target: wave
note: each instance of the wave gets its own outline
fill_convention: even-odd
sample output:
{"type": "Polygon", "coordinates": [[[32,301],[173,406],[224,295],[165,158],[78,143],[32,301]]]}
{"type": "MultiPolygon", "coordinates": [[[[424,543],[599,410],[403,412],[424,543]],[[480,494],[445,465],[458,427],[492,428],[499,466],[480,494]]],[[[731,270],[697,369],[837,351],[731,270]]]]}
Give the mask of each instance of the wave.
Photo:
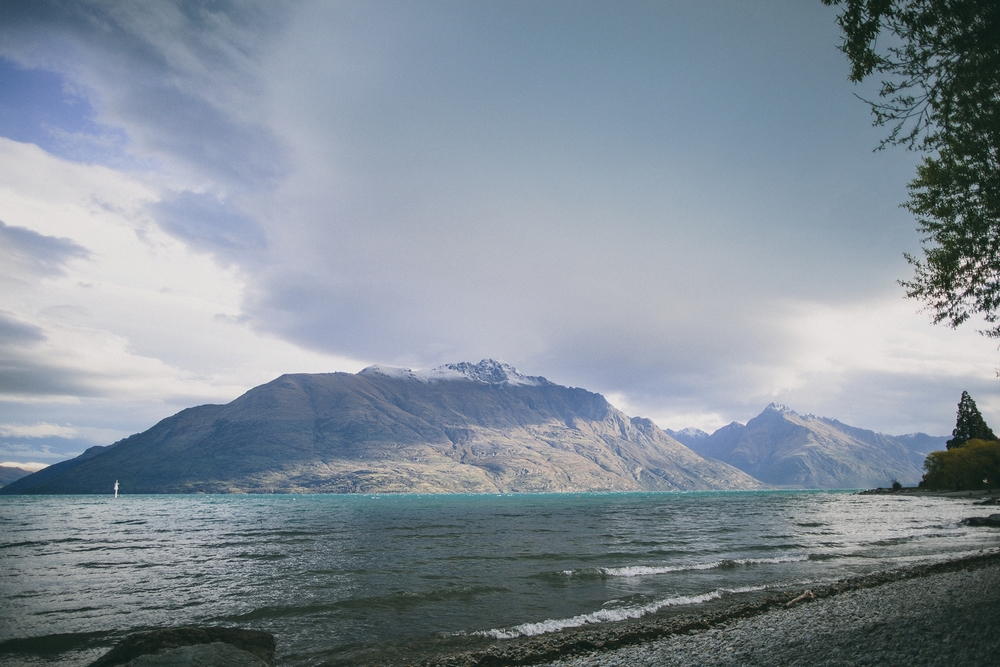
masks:
{"type": "Polygon", "coordinates": [[[506,628],[498,628],[472,633],[473,635],[501,639],[511,639],[557,632],[567,629],[586,625],[607,623],[635,619],[658,611],[667,607],[697,604],[721,598],[724,595],[754,592],[764,590],[766,585],[733,589],[719,589],[703,594],[686,596],[682,595],[666,598],[645,604],[603,609],[593,612],[562,619],[550,619],[539,622],[522,624],[506,628]]]}
{"type": "MultiPolygon", "coordinates": [[[[811,559],[808,554],[772,557],[725,559],[703,563],[676,565],[641,565],[617,567],[603,567],[589,570],[589,572],[596,572],[603,576],[610,577],[632,577],[656,575],[678,572],[706,570],[764,564],[778,564],[805,561],[811,559]]],[[[588,573],[588,570],[565,570],[562,574],[569,576],[575,576],[588,573]]]]}

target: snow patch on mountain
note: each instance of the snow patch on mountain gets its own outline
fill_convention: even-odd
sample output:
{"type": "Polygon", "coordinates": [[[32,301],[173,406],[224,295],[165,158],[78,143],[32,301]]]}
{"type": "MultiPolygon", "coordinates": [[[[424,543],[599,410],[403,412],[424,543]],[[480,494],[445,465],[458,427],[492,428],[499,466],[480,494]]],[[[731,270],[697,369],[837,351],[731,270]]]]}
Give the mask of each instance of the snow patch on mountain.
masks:
{"type": "Polygon", "coordinates": [[[551,384],[546,378],[538,376],[526,376],[521,374],[512,366],[505,362],[492,359],[485,359],[477,363],[463,362],[452,364],[447,364],[427,370],[414,371],[410,369],[378,365],[368,366],[360,371],[358,375],[378,375],[398,379],[404,379],[425,382],[431,382],[451,380],[469,380],[485,384],[502,385],[521,385],[538,386],[551,384]]]}
{"type": "Polygon", "coordinates": [[[669,429],[665,429],[667,434],[674,439],[689,447],[693,444],[709,438],[710,434],[700,429],[693,427],[688,427],[678,431],[669,429]]]}

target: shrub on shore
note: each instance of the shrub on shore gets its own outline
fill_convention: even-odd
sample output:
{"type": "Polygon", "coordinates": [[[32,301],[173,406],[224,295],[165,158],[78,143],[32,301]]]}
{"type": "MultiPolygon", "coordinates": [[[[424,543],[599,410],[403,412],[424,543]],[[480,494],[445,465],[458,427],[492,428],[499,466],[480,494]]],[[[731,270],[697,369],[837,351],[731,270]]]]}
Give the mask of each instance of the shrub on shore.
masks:
{"type": "Polygon", "coordinates": [[[925,473],[918,487],[931,490],[964,490],[987,489],[1000,487],[1000,441],[992,440],[971,439],[960,446],[944,451],[930,452],[924,463],[925,473]]]}

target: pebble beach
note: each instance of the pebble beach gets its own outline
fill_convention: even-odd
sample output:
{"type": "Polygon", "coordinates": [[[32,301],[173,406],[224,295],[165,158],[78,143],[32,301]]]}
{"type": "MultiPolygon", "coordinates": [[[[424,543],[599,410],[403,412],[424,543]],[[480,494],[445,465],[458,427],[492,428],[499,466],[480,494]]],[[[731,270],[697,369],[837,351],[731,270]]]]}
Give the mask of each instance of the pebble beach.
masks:
{"type": "Polygon", "coordinates": [[[713,628],[602,653],[594,653],[551,663],[551,667],[635,667],[756,666],[845,667],[858,665],[901,666],[994,666],[1000,664],[1000,565],[972,570],[940,573],[849,592],[744,619],[725,622],[713,628]]]}
{"type": "Polygon", "coordinates": [[[732,608],[707,617],[674,619],[667,625],[635,624],[568,635],[441,661],[453,665],[535,664],[550,667],[755,667],[843,667],[865,665],[893,666],[994,667],[1000,664],[1000,552],[993,551],[969,558],[926,566],[916,566],[817,587],[804,600],[788,605],[806,591],[784,594],[750,608],[732,608]],[[551,659],[538,659],[547,652],[551,659]]]}

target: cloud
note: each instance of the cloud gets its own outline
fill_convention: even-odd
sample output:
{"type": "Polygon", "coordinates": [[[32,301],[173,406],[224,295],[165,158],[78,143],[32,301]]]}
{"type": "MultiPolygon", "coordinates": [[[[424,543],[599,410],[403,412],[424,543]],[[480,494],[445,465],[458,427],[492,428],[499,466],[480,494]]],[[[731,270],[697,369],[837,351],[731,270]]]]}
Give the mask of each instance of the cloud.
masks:
{"type": "Polygon", "coordinates": [[[0,102],[0,134],[14,140],[33,143],[52,153],[71,159],[104,163],[120,160],[127,146],[127,138],[122,130],[95,123],[93,109],[87,97],[64,76],[54,71],[24,68],[0,56],[0,88],[4,89],[6,102],[0,102]]]}
{"type": "Polygon", "coordinates": [[[32,472],[36,472],[49,466],[50,464],[35,462],[0,462],[0,466],[7,467],[15,467],[32,472]]]}
{"type": "Polygon", "coordinates": [[[0,311],[0,346],[21,345],[35,343],[45,340],[45,336],[41,328],[27,323],[21,322],[11,313],[0,311]]]}
{"type": "Polygon", "coordinates": [[[3,6],[0,52],[24,68],[67,74],[72,85],[84,93],[98,125],[123,130],[130,140],[125,150],[141,160],[155,160],[178,173],[243,189],[272,179],[282,172],[281,149],[266,127],[260,123],[252,102],[254,74],[261,64],[253,59],[268,36],[281,26],[285,9],[282,2],[220,3],[210,6],[194,2],[158,3],[151,5],[112,5],[94,0],[71,3],[42,2],[30,7],[3,6]]]}
{"type": "Polygon", "coordinates": [[[53,451],[50,446],[35,447],[6,442],[0,442],[0,456],[30,460],[34,458],[47,459],[62,460],[80,455],[83,451],[53,451]]]}
{"type": "Polygon", "coordinates": [[[16,280],[23,281],[65,275],[64,265],[71,260],[89,258],[90,254],[86,249],[70,239],[44,235],[23,227],[10,226],[0,220],[0,271],[5,280],[16,280]]]}
{"type": "Polygon", "coordinates": [[[192,248],[212,253],[224,261],[239,261],[245,264],[252,264],[254,255],[259,256],[266,250],[266,239],[258,223],[232,207],[230,203],[209,194],[186,191],[168,193],[162,200],[150,204],[150,212],[162,229],[186,242],[192,248]]]}
{"type": "MultiPolygon", "coordinates": [[[[163,231],[150,216],[150,205],[163,199],[155,189],[135,176],[102,166],[77,164],[51,155],[34,146],[0,139],[0,206],[18,237],[41,263],[46,279],[12,282],[0,291],[0,402],[7,425],[59,424],[76,431],[76,436],[38,436],[53,454],[78,451],[95,444],[108,444],[151,425],[184,407],[210,402],[229,402],[249,388],[286,372],[358,370],[369,362],[313,352],[250,329],[241,309],[245,284],[242,272],[204,253],[209,246],[190,245],[163,231]],[[85,247],[89,261],[77,260],[85,247]]],[[[220,215],[228,211],[224,204],[200,201],[194,204],[220,215]]],[[[236,243],[252,234],[245,230],[231,230],[236,243]]],[[[30,449],[32,442],[18,443],[30,449]]]]}
{"type": "Polygon", "coordinates": [[[30,425],[18,424],[0,424],[0,436],[6,437],[25,438],[37,438],[48,437],[71,438],[75,437],[79,434],[76,428],[46,423],[39,423],[30,425]]]}
{"type": "MultiPolygon", "coordinates": [[[[994,351],[962,333],[933,330],[887,293],[908,268],[900,255],[917,247],[912,219],[898,208],[916,158],[904,152],[871,153],[878,138],[846,79],[832,13],[821,5],[727,6],[696,2],[633,4],[623,9],[594,4],[380,4],[178,2],[132,3],[26,3],[0,8],[0,55],[18,66],[21,88],[43,91],[46,107],[61,104],[45,136],[77,137],[80,150],[54,160],[58,147],[0,140],[0,201],[27,272],[41,277],[0,295],[8,396],[24,409],[40,396],[95,405],[122,400],[152,419],[185,402],[222,401],[283,371],[355,370],[368,361],[423,368],[450,362],[501,356],[529,373],[602,392],[669,427],[714,426],[751,417],[773,399],[872,428],[942,431],[952,417],[955,388],[969,384],[994,402],[981,365],[994,351]]],[[[79,423],[54,413],[28,418],[19,422],[79,423]]]]}
{"type": "Polygon", "coordinates": [[[70,396],[93,395],[94,389],[86,383],[86,374],[51,361],[49,339],[42,327],[21,321],[12,313],[0,311],[0,396],[70,396]]]}

